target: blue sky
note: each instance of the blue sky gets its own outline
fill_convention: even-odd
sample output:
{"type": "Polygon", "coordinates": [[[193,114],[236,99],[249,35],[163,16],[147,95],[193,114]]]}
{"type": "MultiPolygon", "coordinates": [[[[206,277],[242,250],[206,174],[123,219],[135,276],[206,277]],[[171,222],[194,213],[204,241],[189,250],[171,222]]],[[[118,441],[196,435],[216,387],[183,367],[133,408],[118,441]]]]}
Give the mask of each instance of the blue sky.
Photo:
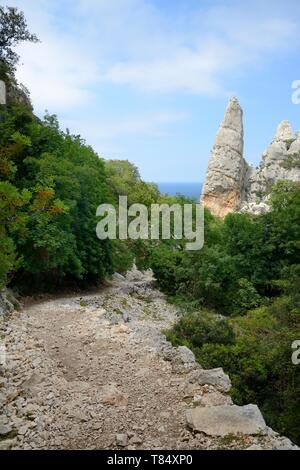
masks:
{"type": "Polygon", "coordinates": [[[16,76],[29,88],[37,115],[42,115],[46,109],[58,115],[62,127],[82,135],[102,157],[127,159],[137,165],[143,178],[148,181],[203,181],[212,144],[229,97],[234,94],[238,97],[244,111],[245,145],[245,158],[255,166],[259,163],[262,152],[272,139],[277,125],[282,119],[289,119],[295,131],[300,129],[300,106],[292,103],[292,82],[300,78],[299,62],[300,50],[300,2],[296,0],[267,0],[263,1],[217,0],[14,0],[10,5],[17,6],[25,12],[30,28],[42,40],[40,44],[24,44],[18,49],[23,59],[16,76]]]}

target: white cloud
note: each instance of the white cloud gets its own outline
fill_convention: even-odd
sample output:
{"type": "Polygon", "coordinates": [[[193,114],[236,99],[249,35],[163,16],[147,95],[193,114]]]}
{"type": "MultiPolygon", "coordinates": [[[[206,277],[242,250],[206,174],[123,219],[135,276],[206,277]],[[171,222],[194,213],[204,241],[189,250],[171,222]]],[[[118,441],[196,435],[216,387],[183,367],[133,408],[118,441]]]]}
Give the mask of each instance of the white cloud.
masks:
{"type": "Polygon", "coordinates": [[[186,113],[166,110],[162,110],[157,112],[140,115],[132,115],[122,120],[117,119],[113,120],[101,119],[80,121],[71,119],[67,119],[64,121],[64,125],[69,128],[71,132],[75,132],[79,131],[85,139],[91,139],[96,136],[98,141],[112,140],[124,137],[129,137],[133,135],[137,137],[152,137],[159,138],[170,134],[169,125],[186,119],[190,116],[186,113]]]}
{"type": "Polygon", "coordinates": [[[103,77],[103,81],[109,81],[118,85],[123,84],[146,91],[165,92],[188,92],[198,94],[217,94],[225,91],[222,81],[225,77],[242,68],[246,71],[248,67],[252,66],[279,56],[286,50],[291,50],[298,43],[297,36],[299,25],[293,18],[286,18],[282,16],[272,16],[272,12],[264,13],[260,17],[260,8],[256,1],[251,5],[239,7],[236,3],[235,8],[225,6],[209,9],[197,19],[190,18],[192,30],[187,31],[177,37],[178,41],[174,40],[174,33],[167,31],[161,31],[160,41],[163,46],[160,52],[154,48],[154,56],[142,61],[136,57],[114,63],[103,77]]]}
{"type": "Polygon", "coordinates": [[[126,84],[146,91],[171,92],[185,91],[194,93],[213,94],[219,93],[221,89],[216,73],[221,70],[225,70],[231,61],[235,59],[234,51],[217,41],[211,41],[198,50],[184,48],[177,50],[171,55],[167,57],[155,59],[143,62],[136,62],[132,61],[115,64],[109,70],[103,77],[103,81],[110,81],[115,84],[126,84]]]}
{"type": "Polygon", "coordinates": [[[80,38],[75,38],[71,30],[64,30],[60,24],[60,19],[51,8],[55,6],[56,0],[51,3],[47,0],[40,0],[38,7],[35,1],[29,0],[15,0],[13,4],[24,11],[31,31],[37,34],[42,42],[35,44],[25,43],[20,45],[17,51],[21,57],[21,62],[18,68],[17,77],[19,81],[29,88],[36,111],[41,113],[47,108],[54,112],[72,108],[89,102],[92,98],[91,86],[99,80],[98,64],[86,52],[85,46],[80,42],[80,38]]]}
{"type": "Polygon", "coordinates": [[[24,66],[21,65],[18,72],[18,79],[23,83],[29,87],[32,99],[38,109],[42,111],[50,106],[52,111],[66,109],[88,103],[92,99],[93,94],[90,90],[90,85],[98,81],[99,76],[95,64],[81,53],[75,53],[74,48],[66,42],[62,41],[59,44],[50,40],[39,44],[31,45],[25,45],[20,48],[20,52],[24,66]]]}
{"type": "Polygon", "coordinates": [[[31,29],[37,32],[43,42],[39,45],[24,45],[20,50],[24,64],[19,70],[18,76],[32,91],[33,102],[48,106],[48,102],[56,108],[66,108],[80,105],[92,98],[91,90],[95,84],[101,88],[101,83],[106,82],[116,85],[124,85],[144,91],[169,93],[184,92],[199,94],[216,94],[224,92],[224,78],[236,71],[275,57],[285,49],[293,47],[299,26],[294,7],[292,15],[288,16],[288,4],[295,6],[294,1],[279,2],[274,0],[274,9],[267,8],[256,0],[247,2],[229,1],[226,5],[216,2],[205,8],[187,9],[181,16],[174,6],[167,14],[154,3],[143,0],[61,0],[41,0],[37,6],[36,0],[15,0],[15,4],[26,11],[31,29]]]}

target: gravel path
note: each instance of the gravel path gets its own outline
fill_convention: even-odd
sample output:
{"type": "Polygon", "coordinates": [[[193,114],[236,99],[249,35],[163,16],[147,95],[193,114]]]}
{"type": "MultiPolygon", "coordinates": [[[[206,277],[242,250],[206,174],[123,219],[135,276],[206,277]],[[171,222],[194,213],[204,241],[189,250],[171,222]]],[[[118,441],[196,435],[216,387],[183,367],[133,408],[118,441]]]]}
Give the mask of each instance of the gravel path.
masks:
{"type": "Polygon", "coordinates": [[[141,273],[133,269],[126,277],[116,276],[110,286],[96,294],[55,299],[34,304],[18,312],[14,312],[2,325],[6,346],[6,357],[2,354],[0,386],[0,405],[3,413],[0,422],[0,449],[112,449],[116,448],[139,449],[200,449],[256,447],[272,448],[275,437],[245,436],[228,439],[191,432],[186,425],[186,411],[204,397],[222,397],[222,404],[231,400],[228,396],[222,395],[209,385],[193,386],[188,379],[197,365],[187,363],[176,356],[176,350],[168,345],[161,331],[171,326],[177,318],[176,308],[167,303],[162,295],[154,286],[151,272],[141,273]]]}

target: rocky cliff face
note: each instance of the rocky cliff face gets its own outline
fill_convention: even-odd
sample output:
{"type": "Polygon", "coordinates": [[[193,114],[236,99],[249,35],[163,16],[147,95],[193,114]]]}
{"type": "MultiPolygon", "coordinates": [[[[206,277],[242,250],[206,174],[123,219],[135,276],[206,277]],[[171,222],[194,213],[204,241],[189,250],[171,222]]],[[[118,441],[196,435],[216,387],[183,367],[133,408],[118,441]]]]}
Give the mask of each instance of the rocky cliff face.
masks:
{"type": "Polygon", "coordinates": [[[24,105],[31,111],[33,111],[32,105],[30,99],[28,90],[24,86],[17,83],[16,81],[12,80],[6,82],[0,79],[0,105],[10,105],[16,103],[24,105]]]}
{"type": "Polygon", "coordinates": [[[243,157],[243,112],[235,96],[230,101],[225,112],[224,118],[219,128],[209,163],[201,198],[202,203],[211,210],[214,215],[224,217],[227,213],[239,211],[244,212],[261,213],[269,210],[268,201],[272,186],[279,180],[300,181],[300,131],[295,136],[288,121],[282,121],[277,128],[274,139],[263,154],[261,163],[257,169],[249,166],[243,157]]]}
{"type": "Polygon", "coordinates": [[[6,103],[6,86],[4,81],[0,80],[0,105],[5,105],[6,103]]]}

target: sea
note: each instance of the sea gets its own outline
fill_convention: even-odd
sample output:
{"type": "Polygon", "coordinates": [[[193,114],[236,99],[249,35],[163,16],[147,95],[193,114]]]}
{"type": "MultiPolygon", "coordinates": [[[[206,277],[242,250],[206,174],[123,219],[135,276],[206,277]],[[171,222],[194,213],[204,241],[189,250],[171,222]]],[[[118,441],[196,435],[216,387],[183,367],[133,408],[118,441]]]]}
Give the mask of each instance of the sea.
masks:
{"type": "Polygon", "coordinates": [[[157,185],[161,193],[166,194],[173,196],[173,195],[180,194],[193,199],[198,202],[201,194],[202,184],[193,182],[158,182],[157,185]]]}

